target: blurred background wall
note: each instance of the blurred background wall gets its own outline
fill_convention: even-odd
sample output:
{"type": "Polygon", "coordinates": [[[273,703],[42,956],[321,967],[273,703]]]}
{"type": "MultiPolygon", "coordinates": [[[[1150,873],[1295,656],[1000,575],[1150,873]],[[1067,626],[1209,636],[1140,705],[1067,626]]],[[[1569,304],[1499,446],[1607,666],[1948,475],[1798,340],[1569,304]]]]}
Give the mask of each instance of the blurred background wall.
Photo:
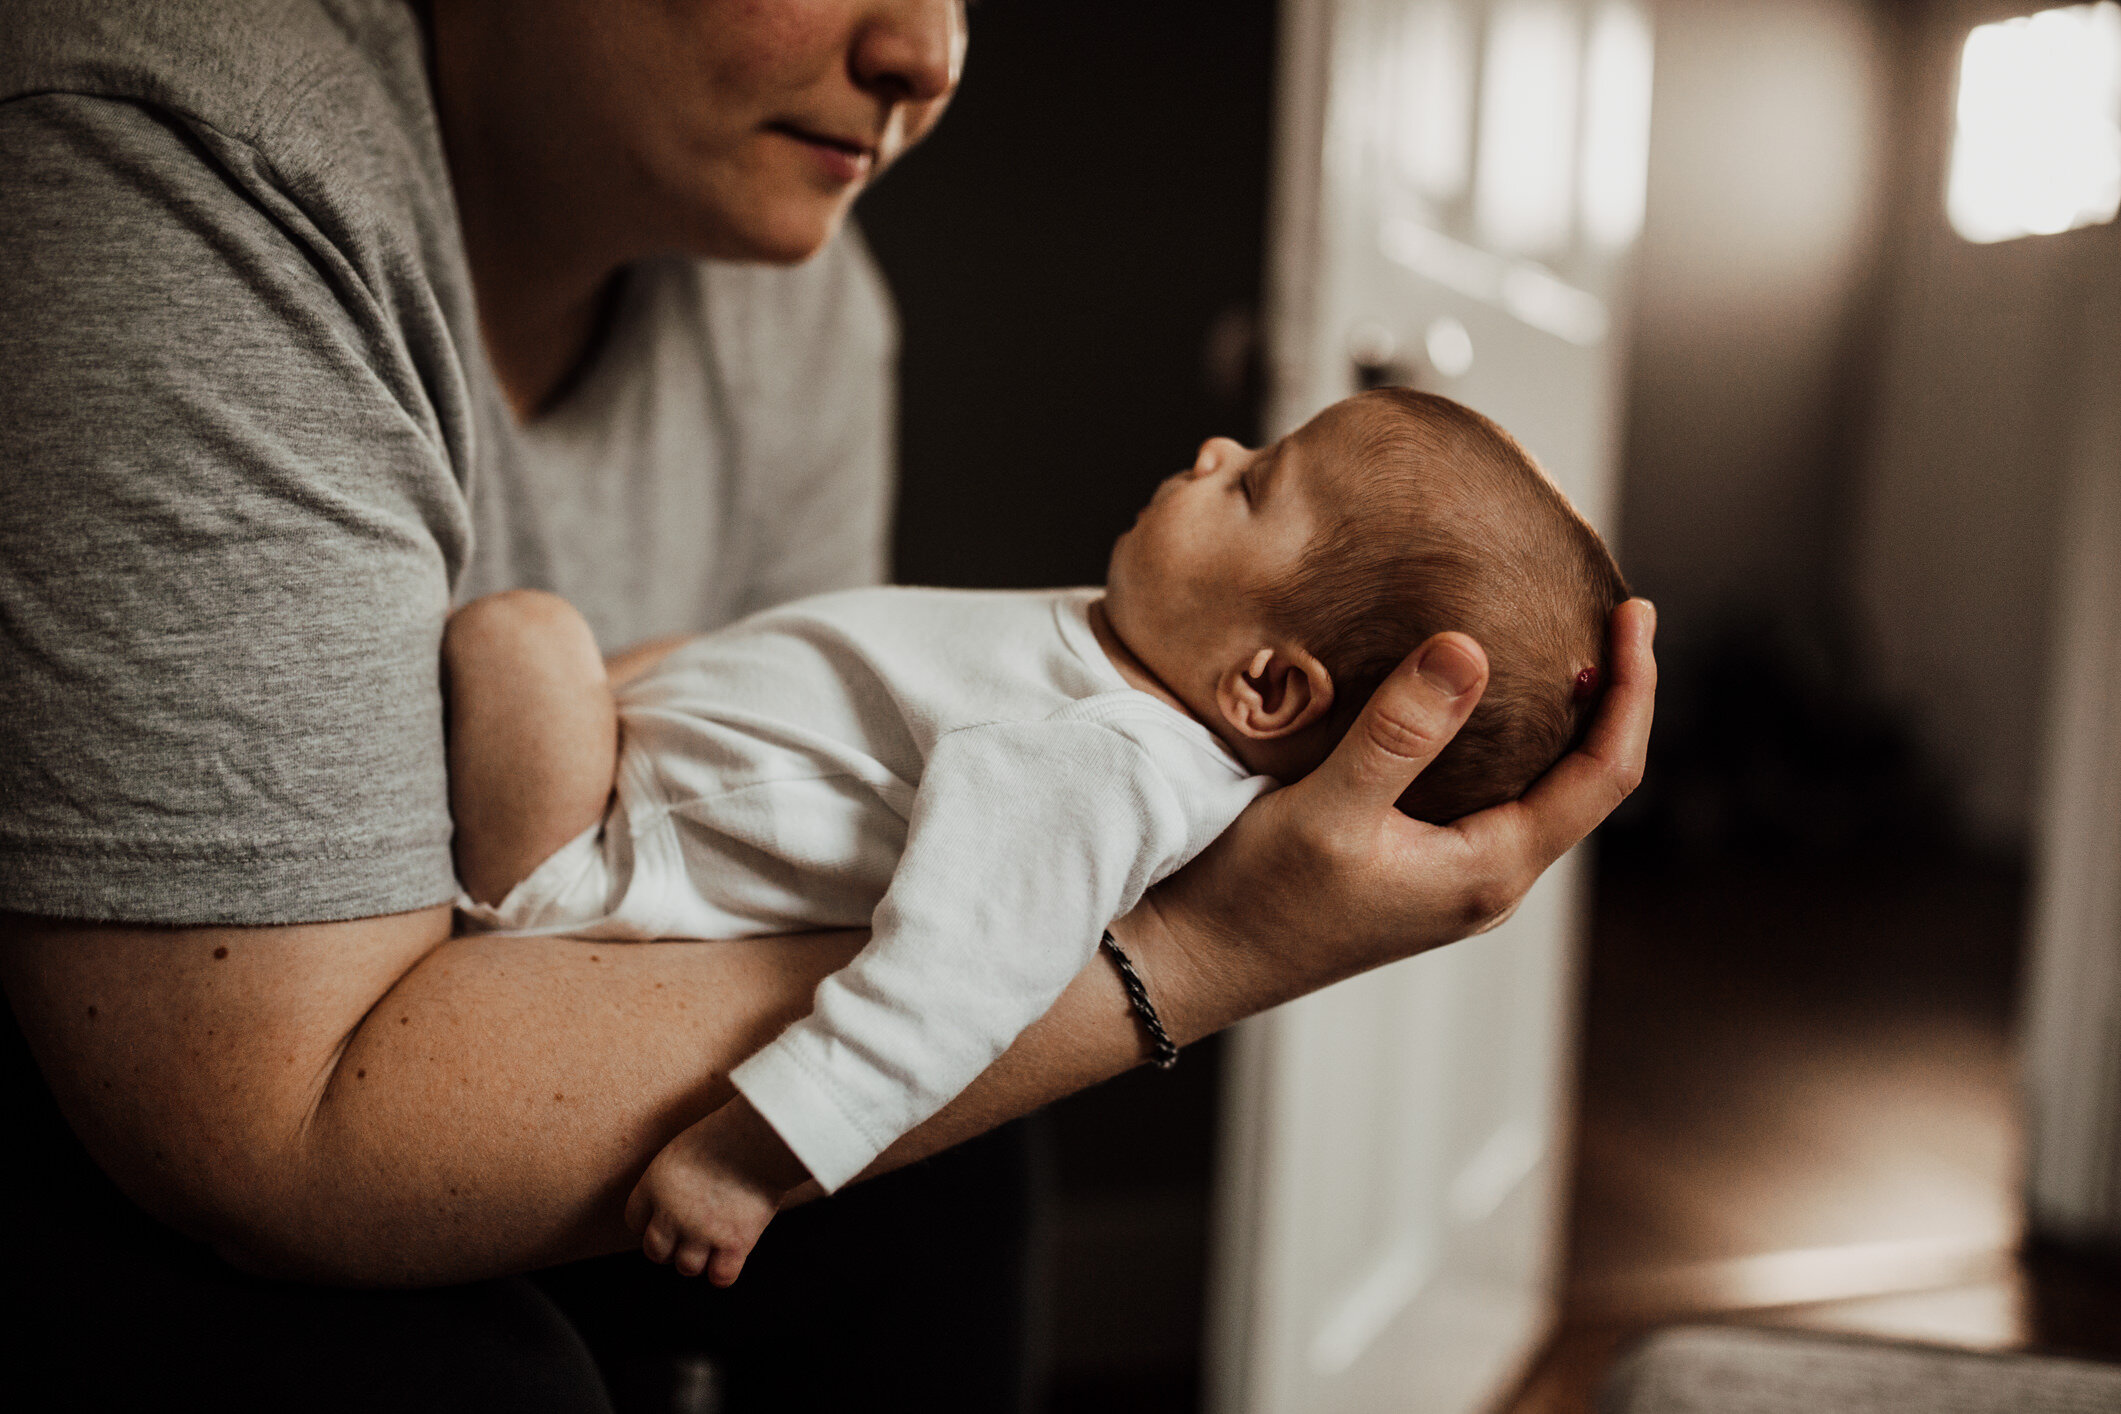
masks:
{"type": "Polygon", "coordinates": [[[1844,617],[1853,483],[1858,462],[1883,197],[1890,77],[1877,7],[1857,0],[1670,0],[1653,8],[1657,50],[1648,210],[1638,258],[1623,479],[1623,556],[1634,583],[1660,602],[1662,651],[1682,663],[1717,635],[1764,619],[1815,636],[1833,633],[1844,617]]]}
{"type": "Polygon", "coordinates": [[[1980,246],[1963,241],[1941,219],[1955,70],[1964,36],[1975,25],[2026,11],[1994,0],[1952,0],[1915,8],[1898,23],[1900,162],[1889,189],[1894,204],[1875,378],[1856,512],[1855,605],[1882,691],[1909,719],[1928,753],[1952,782],[1955,824],[1966,839],[2015,853],[2026,848],[2046,692],[2060,512],[2060,473],[2071,431],[2088,271],[2114,258],[2111,226],[1980,246]]]}

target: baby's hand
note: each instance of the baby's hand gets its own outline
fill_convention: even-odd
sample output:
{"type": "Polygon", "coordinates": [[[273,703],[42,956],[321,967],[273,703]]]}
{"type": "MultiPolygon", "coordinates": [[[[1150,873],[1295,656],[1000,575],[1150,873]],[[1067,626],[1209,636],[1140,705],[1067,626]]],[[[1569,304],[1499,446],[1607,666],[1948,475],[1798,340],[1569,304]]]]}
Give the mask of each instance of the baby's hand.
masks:
{"type": "Polygon", "coordinates": [[[644,1254],[657,1263],[673,1262],[680,1275],[693,1276],[705,1270],[712,1284],[725,1287],[735,1281],[755,1242],[775,1214],[783,1197],[809,1177],[800,1161],[744,1097],[739,1096],[675,1137],[655,1158],[630,1196],[624,1216],[630,1228],[642,1234],[644,1254]]]}

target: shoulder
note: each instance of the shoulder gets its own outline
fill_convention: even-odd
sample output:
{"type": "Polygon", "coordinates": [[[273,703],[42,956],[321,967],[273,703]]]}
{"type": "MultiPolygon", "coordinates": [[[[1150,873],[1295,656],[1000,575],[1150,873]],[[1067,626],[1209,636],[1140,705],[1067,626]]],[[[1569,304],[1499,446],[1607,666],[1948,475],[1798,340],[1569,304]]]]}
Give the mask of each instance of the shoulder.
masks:
{"type": "Polygon", "coordinates": [[[1159,718],[1169,710],[1144,697],[1142,705],[1091,700],[1037,721],[993,722],[962,728],[939,742],[934,756],[954,789],[971,782],[990,795],[1011,801],[1010,815],[1056,822],[1047,839],[1055,845],[1070,834],[1093,836],[1155,865],[1153,877],[1162,877],[1204,847],[1253,800],[1275,787],[1271,778],[1252,775],[1211,741],[1193,738],[1182,721],[1159,718]]]}
{"type": "Polygon", "coordinates": [[[1054,722],[1080,723],[1127,742],[1149,766],[1175,783],[1212,783],[1218,785],[1258,780],[1205,725],[1144,692],[1128,687],[1084,698],[1054,714],[1054,722]]]}
{"type": "Polygon", "coordinates": [[[14,0],[7,39],[0,43],[0,102],[45,93],[130,101],[160,110],[297,161],[306,147],[344,147],[372,134],[375,122],[426,107],[422,41],[410,7],[390,0],[14,0]]]}
{"type": "Polygon", "coordinates": [[[297,245],[350,306],[371,302],[383,322],[427,320],[437,308],[452,340],[464,340],[472,317],[445,157],[426,77],[425,42],[411,7],[400,0],[12,0],[0,49],[0,140],[34,144],[55,160],[51,181],[96,192],[98,183],[157,202],[171,223],[192,230],[268,222],[279,240],[297,245]]]}
{"type": "MultiPolygon", "coordinates": [[[[314,390],[294,376],[240,380],[225,352],[322,372],[340,409],[357,389],[380,386],[392,406],[376,406],[384,425],[409,413],[421,436],[468,475],[475,399],[485,395],[471,368],[477,325],[425,71],[424,37],[404,0],[10,0],[0,31],[0,164],[20,179],[0,220],[0,240],[18,271],[0,261],[0,306],[35,296],[57,301],[40,339],[125,348],[163,377],[189,358],[196,387],[252,407],[289,393],[315,412],[314,390]],[[113,313],[153,313],[144,327],[113,313]]],[[[95,365],[45,360],[82,378],[95,365]]]]}

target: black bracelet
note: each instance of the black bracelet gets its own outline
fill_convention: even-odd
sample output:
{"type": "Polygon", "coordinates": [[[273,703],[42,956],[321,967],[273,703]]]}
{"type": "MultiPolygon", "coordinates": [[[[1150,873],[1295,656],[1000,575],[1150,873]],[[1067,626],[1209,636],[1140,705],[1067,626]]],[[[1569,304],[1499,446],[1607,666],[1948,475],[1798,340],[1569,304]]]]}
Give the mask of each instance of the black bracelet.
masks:
{"type": "Polygon", "coordinates": [[[1152,1063],[1159,1069],[1168,1070],[1177,1064],[1179,1049],[1165,1029],[1148,995],[1146,987],[1132,963],[1108,929],[1102,934],[1101,947],[1113,957],[1131,1007],[1140,1019],[1149,1036],[1152,1047],[1152,1063]]]}

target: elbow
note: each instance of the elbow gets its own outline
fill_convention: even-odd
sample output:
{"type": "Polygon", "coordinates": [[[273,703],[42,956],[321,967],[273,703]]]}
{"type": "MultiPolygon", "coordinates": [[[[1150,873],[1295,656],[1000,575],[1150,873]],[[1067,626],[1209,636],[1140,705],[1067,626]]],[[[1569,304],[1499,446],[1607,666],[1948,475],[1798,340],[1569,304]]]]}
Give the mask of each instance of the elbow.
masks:
{"type": "Polygon", "coordinates": [[[236,1270],[265,1279],[345,1287],[418,1285],[422,1277],[398,1255],[407,1249],[348,1207],[339,1185],[323,1180],[320,1166],[296,1142],[276,1143],[257,1133],[244,1134],[203,1124],[132,1128],[76,1124],[90,1156],[121,1194],[149,1218],[210,1249],[236,1270]]]}
{"type": "Polygon", "coordinates": [[[371,1215],[345,1209],[330,1193],[295,1188],[272,1194],[224,1195],[191,1231],[231,1267],[260,1279],[344,1288],[401,1288],[440,1284],[457,1279],[457,1274],[426,1271],[415,1257],[421,1245],[371,1215]]]}

